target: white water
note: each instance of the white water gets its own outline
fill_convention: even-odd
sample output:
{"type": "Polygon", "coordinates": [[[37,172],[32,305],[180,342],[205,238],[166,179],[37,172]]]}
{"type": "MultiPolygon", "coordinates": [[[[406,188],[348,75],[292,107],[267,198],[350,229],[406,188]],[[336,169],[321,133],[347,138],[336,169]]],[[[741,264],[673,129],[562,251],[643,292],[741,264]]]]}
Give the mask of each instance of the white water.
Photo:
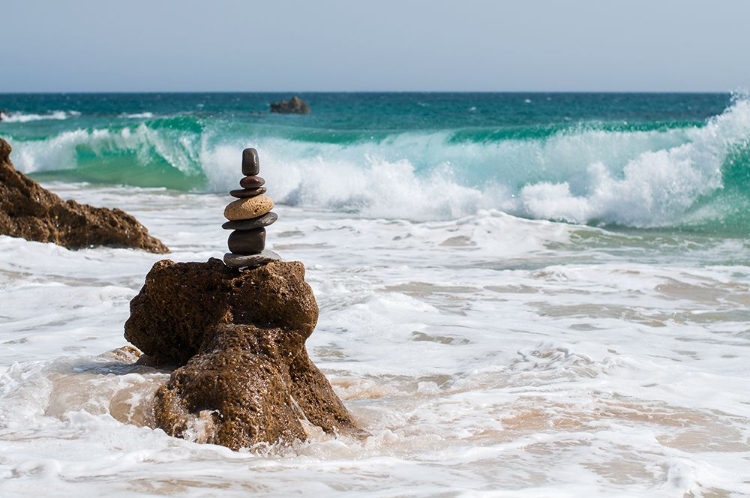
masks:
{"type": "MultiPolygon", "coordinates": [[[[750,264],[750,248],[744,240],[719,240],[664,234],[615,234],[591,228],[520,219],[491,210],[454,221],[416,223],[395,219],[368,219],[335,212],[278,206],[279,221],[268,229],[268,246],[287,259],[303,261],[321,309],[319,325],[308,342],[308,351],[369,436],[361,440],[313,432],[310,442],[240,452],[173,438],[149,426],[149,397],[168,374],[129,364],[134,358],[110,352],[124,345],[123,330],[130,301],[158,256],[131,250],[93,249],[74,252],[54,246],[0,236],[0,496],[283,496],[506,496],[510,497],[591,496],[750,496],[750,264]]],[[[118,206],[133,214],[174,250],[171,260],[200,261],[225,253],[227,232],[220,229],[226,196],[53,184],[54,192],[96,205],[118,206]]]]}
{"type": "Polygon", "coordinates": [[[9,123],[25,123],[34,121],[51,120],[64,120],[72,117],[76,117],[80,116],[80,112],[74,111],[61,111],[53,111],[47,114],[21,113],[12,113],[10,114],[0,113],[0,120],[9,123]]]}
{"type": "Polygon", "coordinates": [[[222,193],[236,186],[236,159],[247,145],[263,150],[264,176],[274,187],[278,202],[307,209],[347,211],[371,218],[408,219],[416,221],[447,220],[476,215],[483,210],[498,210],[526,218],[637,227],[665,227],[718,222],[744,208],[737,199],[715,200],[726,187],[724,175],[727,159],[732,153],[750,148],[750,100],[742,95],[724,112],[708,120],[703,126],[636,131],[609,131],[588,127],[573,127],[547,137],[480,141],[455,140],[456,130],[405,132],[343,144],[286,138],[288,130],[278,129],[269,136],[251,124],[230,126],[221,120],[196,122],[191,130],[149,122],[150,113],[127,115],[125,121],[112,129],[99,126],[63,131],[43,140],[12,140],[14,165],[22,172],[29,173],[77,169],[86,153],[105,163],[126,154],[145,179],[156,165],[172,167],[186,177],[206,177],[205,191],[222,193]],[[134,123],[130,118],[147,120],[134,123]]]}

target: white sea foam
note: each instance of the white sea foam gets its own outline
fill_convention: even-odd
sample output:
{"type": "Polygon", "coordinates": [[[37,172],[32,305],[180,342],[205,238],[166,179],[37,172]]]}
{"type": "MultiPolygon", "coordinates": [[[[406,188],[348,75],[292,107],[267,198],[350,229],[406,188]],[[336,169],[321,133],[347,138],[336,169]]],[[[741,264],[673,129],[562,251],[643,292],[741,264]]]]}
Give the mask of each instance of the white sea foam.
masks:
{"type": "Polygon", "coordinates": [[[645,151],[630,158],[623,168],[615,168],[602,161],[592,162],[586,170],[586,186],[577,194],[572,192],[572,184],[568,181],[556,183],[546,181],[527,185],[520,191],[518,211],[533,217],[581,222],[587,222],[595,219],[630,226],[659,226],[670,225],[681,220],[698,199],[711,194],[722,187],[722,165],[732,147],[750,142],[750,100],[740,100],[723,114],[710,120],[705,127],[688,130],[686,142],[669,147],[645,151]]]}
{"type": "Polygon", "coordinates": [[[80,113],[76,111],[53,111],[46,114],[22,113],[0,113],[0,121],[8,123],[24,123],[33,121],[48,120],[64,120],[72,117],[76,117],[80,116],[80,113]]]}
{"type": "MultiPolygon", "coordinates": [[[[362,439],[314,432],[310,442],[239,452],[172,438],[152,426],[148,404],[167,373],[130,365],[132,357],[107,353],[124,344],[122,324],[150,266],[162,256],[120,249],[71,250],[0,236],[0,488],[4,497],[43,494],[94,496],[218,495],[415,496],[741,496],[750,494],[745,471],[750,452],[750,412],[745,395],[748,391],[750,276],[750,253],[742,241],[611,233],[600,229],[518,218],[492,209],[455,220],[420,222],[280,205],[278,222],[268,228],[268,245],[287,259],[304,261],[321,310],[318,326],[306,345],[368,436],[362,439]]],[[[179,193],[156,189],[94,188],[69,184],[50,185],[65,198],[127,209],[175,251],[167,257],[180,261],[202,261],[225,252],[227,232],[219,229],[227,196],[179,193]]]]}
{"type": "Polygon", "coordinates": [[[154,114],[151,112],[141,112],[143,113],[138,113],[122,114],[120,117],[131,119],[150,119],[154,117],[154,114]]]}
{"type": "MultiPolygon", "coordinates": [[[[490,143],[453,143],[448,132],[399,135],[383,142],[348,145],[319,144],[260,138],[256,146],[263,151],[264,174],[280,202],[297,206],[357,212],[369,217],[408,218],[416,220],[453,219],[475,214],[482,209],[497,209],[519,216],[584,223],[595,221],[641,227],[674,225],[688,219],[697,201],[723,188],[722,166],[729,152],[750,140],[750,100],[740,99],[726,112],[698,128],[627,132],[584,129],[562,132],[545,139],[507,140],[490,143]]],[[[235,159],[246,144],[238,143],[203,149],[200,156],[212,191],[234,188],[235,159]]]]}
{"type": "Polygon", "coordinates": [[[144,122],[134,126],[122,128],[118,130],[102,129],[67,131],[42,141],[22,141],[8,140],[13,148],[11,159],[18,170],[27,173],[73,169],[79,166],[77,156],[79,149],[84,148],[89,150],[96,156],[103,157],[127,153],[135,155],[137,160],[132,163],[133,168],[146,167],[158,159],[188,176],[200,173],[197,143],[201,139],[181,132],[159,131],[149,127],[144,122]]]}
{"type": "Polygon", "coordinates": [[[31,173],[49,170],[73,169],[77,166],[76,155],[76,146],[87,143],[91,134],[81,129],[73,131],[67,131],[43,141],[32,141],[20,143],[12,139],[7,139],[13,149],[11,159],[16,169],[25,173],[31,173]]]}
{"type": "Polygon", "coordinates": [[[459,139],[450,131],[404,133],[352,143],[313,142],[249,133],[233,134],[215,123],[182,129],[142,122],[119,128],[69,131],[43,141],[12,141],[14,162],[21,171],[34,172],[77,167],[77,154],[83,149],[103,159],[129,154],[134,156],[133,169],[171,166],[186,176],[205,175],[209,192],[224,192],[237,186],[237,160],[243,148],[253,145],[262,151],[262,172],[277,203],[313,209],[337,210],[374,218],[424,220],[452,220],[475,215],[482,210],[496,210],[527,218],[646,227],[670,226],[723,215],[720,203],[698,209],[700,202],[724,188],[723,166],[729,153],[750,142],[750,100],[739,97],[729,109],[700,127],[644,131],[608,131],[592,128],[572,128],[544,138],[490,140],[481,142],[459,139]]]}

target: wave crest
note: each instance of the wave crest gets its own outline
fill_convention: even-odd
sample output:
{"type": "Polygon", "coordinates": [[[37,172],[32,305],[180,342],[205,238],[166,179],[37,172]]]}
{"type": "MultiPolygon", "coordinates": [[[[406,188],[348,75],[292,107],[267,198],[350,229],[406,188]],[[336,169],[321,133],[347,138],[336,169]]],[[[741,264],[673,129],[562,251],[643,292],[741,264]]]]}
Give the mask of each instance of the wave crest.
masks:
{"type": "MultiPolygon", "coordinates": [[[[117,126],[99,129],[66,131],[44,140],[14,141],[14,162],[25,172],[70,170],[70,178],[137,185],[224,192],[239,186],[241,149],[252,145],[260,151],[261,171],[276,202],[314,209],[347,211],[361,216],[421,220],[458,219],[490,208],[521,217],[591,224],[642,227],[670,226],[719,219],[726,215],[726,199],[707,208],[707,203],[728,191],[726,181],[746,181],[744,172],[750,165],[750,153],[736,153],[747,148],[750,137],[750,99],[739,96],[725,112],[700,125],[671,126],[652,129],[577,125],[549,132],[512,134],[469,129],[371,134],[352,131],[343,142],[338,132],[319,129],[301,131],[270,124],[182,116],[166,118],[143,116],[137,124],[130,115],[117,126]]],[[[750,182],[745,190],[734,189],[732,194],[750,198],[750,182]]]]}
{"type": "Polygon", "coordinates": [[[61,111],[52,111],[47,114],[8,113],[8,114],[0,112],[0,122],[9,123],[25,123],[34,121],[51,120],[65,120],[69,118],[80,116],[80,112],[74,111],[61,111]]]}
{"type": "Polygon", "coordinates": [[[527,185],[520,190],[517,208],[520,214],[536,218],[556,219],[579,223],[599,222],[639,227],[667,226],[681,223],[701,199],[711,195],[723,187],[723,168],[727,157],[734,148],[746,145],[750,136],[750,100],[739,100],[723,114],[712,119],[703,127],[685,130],[685,142],[669,147],[637,153],[620,169],[603,162],[595,162],[587,166],[582,194],[577,195],[571,191],[571,182],[540,182],[527,185]]]}

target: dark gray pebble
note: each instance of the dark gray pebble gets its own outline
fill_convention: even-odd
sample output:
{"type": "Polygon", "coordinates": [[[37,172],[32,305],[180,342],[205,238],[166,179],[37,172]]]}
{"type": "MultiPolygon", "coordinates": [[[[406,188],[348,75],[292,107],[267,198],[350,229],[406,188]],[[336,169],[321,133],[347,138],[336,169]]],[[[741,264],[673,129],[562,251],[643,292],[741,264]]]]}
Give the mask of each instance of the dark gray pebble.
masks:
{"type": "Polygon", "coordinates": [[[273,261],[280,261],[281,257],[275,252],[268,250],[264,250],[262,253],[254,255],[239,255],[231,253],[226,253],[223,259],[226,265],[233,268],[255,268],[266,264],[273,261]]]}
{"type": "Polygon", "coordinates": [[[237,198],[249,198],[257,196],[262,194],[267,191],[266,187],[260,187],[252,189],[239,189],[230,191],[230,195],[237,198]]]}
{"type": "Polygon", "coordinates": [[[274,223],[278,218],[277,214],[273,212],[269,212],[259,217],[250,219],[225,222],[221,227],[225,229],[238,230],[250,230],[268,226],[274,223]]]}
{"type": "Polygon", "coordinates": [[[264,185],[266,181],[262,177],[258,176],[246,176],[240,180],[240,186],[246,189],[252,189],[260,187],[264,185]]]}
{"type": "Polygon", "coordinates": [[[248,176],[254,176],[259,174],[259,160],[257,150],[254,148],[247,148],[243,150],[242,163],[242,171],[243,175],[248,176]]]}
{"type": "Polygon", "coordinates": [[[265,247],[266,232],[265,227],[251,230],[240,230],[232,232],[228,239],[228,246],[230,251],[235,254],[246,255],[252,255],[261,253],[265,247]]]}

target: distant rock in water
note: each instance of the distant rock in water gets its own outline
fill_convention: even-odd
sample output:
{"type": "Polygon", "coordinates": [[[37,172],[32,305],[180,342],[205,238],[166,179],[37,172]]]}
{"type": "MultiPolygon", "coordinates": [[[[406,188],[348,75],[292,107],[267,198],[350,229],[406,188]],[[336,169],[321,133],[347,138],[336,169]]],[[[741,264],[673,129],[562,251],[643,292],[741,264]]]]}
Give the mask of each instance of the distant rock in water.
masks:
{"type": "Polygon", "coordinates": [[[287,443],[308,438],[302,420],[317,425],[329,433],[356,430],[353,420],[325,377],[310,360],[304,343],[312,333],[318,318],[318,308],[312,289],[304,280],[303,263],[274,261],[253,269],[230,268],[218,259],[211,258],[205,263],[177,263],[164,259],[153,266],[140,293],[130,302],[131,314],[125,325],[125,337],[158,364],[178,365],[167,384],[156,391],[155,414],[157,425],[172,435],[225,446],[236,450],[260,443],[287,443]]]}
{"type": "Polygon", "coordinates": [[[52,242],[70,249],[78,249],[96,246],[101,246],[142,249],[154,253],[168,253],[169,249],[160,241],[148,234],[148,230],[132,216],[119,209],[98,208],[80,204],[72,200],[64,201],[58,196],[41,187],[37,182],[15,170],[9,158],[11,147],[6,141],[0,139],[0,234],[24,238],[31,241],[52,242]]]}
{"type": "Polygon", "coordinates": [[[308,104],[297,96],[293,96],[289,101],[283,100],[276,102],[270,104],[270,110],[272,113],[291,114],[310,114],[311,110],[308,104]]]}

